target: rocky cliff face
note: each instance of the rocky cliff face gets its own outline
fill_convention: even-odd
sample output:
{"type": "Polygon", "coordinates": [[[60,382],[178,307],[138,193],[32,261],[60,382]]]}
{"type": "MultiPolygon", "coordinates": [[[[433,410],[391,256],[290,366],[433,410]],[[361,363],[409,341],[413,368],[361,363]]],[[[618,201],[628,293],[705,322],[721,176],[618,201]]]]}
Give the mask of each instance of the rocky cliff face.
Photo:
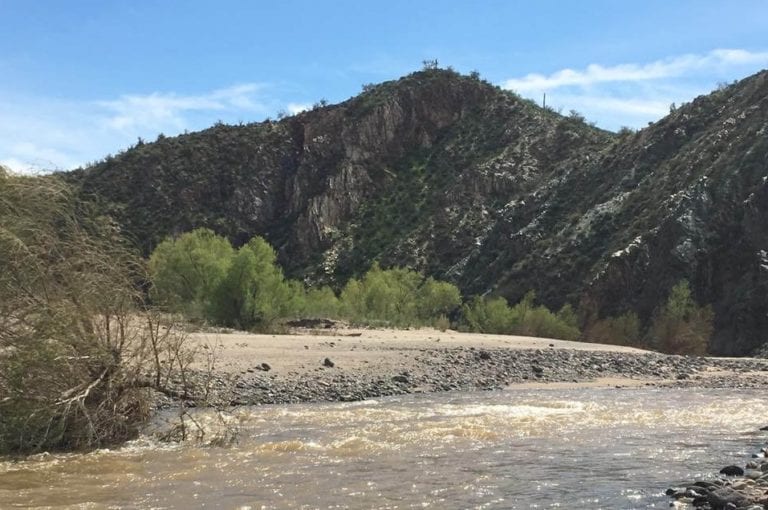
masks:
{"type": "Polygon", "coordinates": [[[634,309],[647,321],[675,281],[688,277],[700,302],[713,304],[717,323],[714,351],[741,354],[766,341],[768,279],[768,73],[764,72],[684,106],[640,132],[614,135],[589,126],[578,116],[564,117],[481,81],[442,70],[428,70],[373,87],[354,99],[281,120],[241,126],[216,126],[205,131],[144,144],[69,176],[86,194],[95,195],[147,252],[165,236],[206,225],[240,243],[255,234],[263,235],[276,247],[289,274],[310,280],[340,283],[378,260],[385,265],[407,265],[458,283],[466,293],[497,292],[514,301],[533,288],[548,306],[578,302],[603,316],[634,309]]]}

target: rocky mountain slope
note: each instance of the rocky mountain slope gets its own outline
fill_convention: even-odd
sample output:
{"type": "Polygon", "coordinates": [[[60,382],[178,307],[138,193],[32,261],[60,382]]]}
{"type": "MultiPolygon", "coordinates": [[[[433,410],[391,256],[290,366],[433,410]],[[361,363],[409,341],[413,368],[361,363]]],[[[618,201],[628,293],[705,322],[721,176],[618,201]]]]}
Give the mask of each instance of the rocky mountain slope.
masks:
{"type": "Polygon", "coordinates": [[[715,353],[744,353],[768,340],[768,127],[768,73],[763,72],[676,109],[669,116],[639,132],[616,135],[589,126],[578,115],[562,116],[475,78],[433,68],[375,86],[341,104],[321,107],[283,120],[236,126],[218,125],[204,131],[141,144],[93,166],[67,175],[85,194],[97,197],[147,252],[165,236],[206,225],[240,243],[256,233],[265,236],[277,249],[289,275],[338,284],[378,260],[384,265],[406,265],[457,283],[465,293],[497,292],[514,301],[532,288],[550,308],[570,302],[601,317],[633,309],[647,322],[674,282],[688,277],[699,302],[712,304],[716,313],[715,353]]]}

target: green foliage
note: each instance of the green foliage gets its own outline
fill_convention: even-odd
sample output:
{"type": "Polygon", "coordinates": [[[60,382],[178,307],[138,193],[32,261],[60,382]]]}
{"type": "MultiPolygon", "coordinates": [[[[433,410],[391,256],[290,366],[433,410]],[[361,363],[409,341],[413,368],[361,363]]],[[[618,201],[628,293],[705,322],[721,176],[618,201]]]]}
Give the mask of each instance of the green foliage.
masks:
{"type": "Polygon", "coordinates": [[[343,313],[346,317],[356,322],[377,323],[399,326],[407,326],[431,324],[442,315],[446,315],[459,306],[461,301],[458,289],[450,283],[437,281],[431,278],[425,280],[420,273],[404,268],[398,268],[383,270],[378,264],[374,264],[361,280],[355,279],[350,280],[342,291],[340,300],[343,313]]]}
{"type": "Polygon", "coordinates": [[[305,304],[304,288],[299,284],[286,281],[281,268],[276,264],[276,255],[272,247],[260,237],[255,237],[236,251],[227,240],[206,229],[198,229],[178,237],[162,242],[150,257],[150,270],[154,284],[153,297],[173,310],[185,313],[188,317],[207,320],[215,324],[246,329],[267,329],[279,318],[288,317],[300,311],[305,304]]]}
{"type": "Polygon", "coordinates": [[[302,299],[300,306],[296,308],[300,311],[303,316],[318,318],[322,317],[329,318],[340,316],[341,309],[339,300],[333,290],[330,287],[324,286],[322,287],[306,289],[303,295],[299,297],[302,299]]]}
{"type": "Polygon", "coordinates": [[[577,339],[580,334],[577,324],[577,316],[570,305],[566,305],[556,314],[543,306],[534,305],[535,297],[534,292],[530,292],[518,303],[511,308],[503,297],[492,298],[476,297],[469,303],[464,305],[462,312],[464,321],[470,330],[485,333],[510,334],[567,339],[577,339]]]}
{"type": "Polygon", "coordinates": [[[442,317],[456,309],[461,304],[461,297],[459,289],[453,284],[428,277],[421,285],[418,289],[416,295],[416,305],[418,317],[424,320],[442,317]]]}
{"type": "Polygon", "coordinates": [[[208,229],[198,229],[182,235],[176,239],[167,239],[158,245],[151,255],[149,261],[149,267],[154,285],[152,295],[154,299],[167,305],[174,311],[182,312],[189,317],[198,318],[205,317],[212,305],[211,298],[226,276],[235,251],[227,240],[208,229]]]}
{"type": "Polygon", "coordinates": [[[508,334],[512,333],[513,327],[513,317],[512,312],[506,300],[502,297],[490,298],[475,296],[470,303],[464,305],[462,309],[462,315],[464,321],[471,331],[485,333],[508,334]]]}
{"type": "Polygon", "coordinates": [[[713,313],[710,306],[699,306],[693,298],[689,284],[687,280],[682,280],[672,288],[666,303],[653,320],[650,331],[650,339],[653,346],[664,352],[675,354],[689,354],[702,355],[708,352],[709,340],[713,331],[713,313]]]}
{"type": "Polygon", "coordinates": [[[616,317],[608,317],[604,319],[598,320],[588,327],[584,335],[585,339],[591,342],[610,344],[636,346],[640,346],[642,338],[640,331],[640,322],[636,312],[630,311],[616,317]]]}
{"type": "Polygon", "coordinates": [[[248,329],[269,327],[278,318],[288,315],[294,305],[293,300],[297,289],[285,281],[281,270],[276,263],[276,254],[270,245],[260,237],[255,237],[237,251],[228,263],[225,275],[213,290],[207,316],[213,323],[234,327],[248,329]]]}

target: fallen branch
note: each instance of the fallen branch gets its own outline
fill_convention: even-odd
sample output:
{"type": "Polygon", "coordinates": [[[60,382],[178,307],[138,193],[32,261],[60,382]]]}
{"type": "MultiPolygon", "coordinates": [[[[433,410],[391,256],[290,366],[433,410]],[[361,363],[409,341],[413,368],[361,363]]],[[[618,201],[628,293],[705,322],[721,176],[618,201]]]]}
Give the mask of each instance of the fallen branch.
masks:
{"type": "Polygon", "coordinates": [[[68,405],[76,401],[82,401],[89,395],[91,391],[103,381],[109,371],[109,368],[105,368],[98,378],[93,381],[80,393],[70,398],[66,398],[71,394],[78,391],[82,385],[71,389],[64,392],[61,399],[53,405],[68,405]]]}

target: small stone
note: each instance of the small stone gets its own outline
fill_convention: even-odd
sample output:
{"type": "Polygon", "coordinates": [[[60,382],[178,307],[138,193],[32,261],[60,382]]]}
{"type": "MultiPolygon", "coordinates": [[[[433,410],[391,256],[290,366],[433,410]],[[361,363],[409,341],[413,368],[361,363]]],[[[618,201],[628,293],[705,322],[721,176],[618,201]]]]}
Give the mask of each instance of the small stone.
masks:
{"type": "Polygon", "coordinates": [[[407,376],[401,374],[399,375],[395,375],[390,379],[394,382],[406,384],[410,382],[407,376]]]}
{"type": "Polygon", "coordinates": [[[330,368],[332,368],[336,365],[335,364],[331,359],[326,357],[323,362],[323,366],[330,368]]]}
{"type": "Polygon", "coordinates": [[[271,370],[271,366],[268,363],[264,362],[260,365],[261,370],[265,371],[269,371],[271,370]]]}

